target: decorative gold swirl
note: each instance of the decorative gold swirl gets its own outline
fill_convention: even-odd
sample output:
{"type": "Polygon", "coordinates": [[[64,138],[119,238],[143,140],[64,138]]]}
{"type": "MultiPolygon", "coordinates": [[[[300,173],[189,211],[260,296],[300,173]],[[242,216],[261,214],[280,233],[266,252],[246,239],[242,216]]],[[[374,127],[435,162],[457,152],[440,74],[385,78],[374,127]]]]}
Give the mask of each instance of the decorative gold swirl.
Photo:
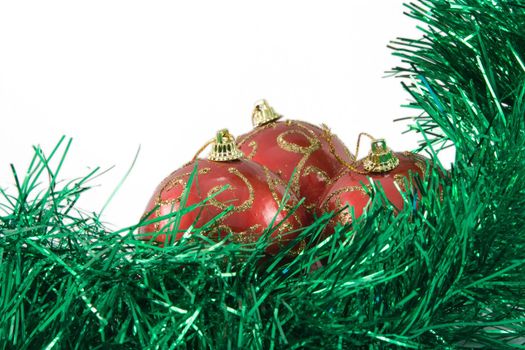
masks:
{"type": "Polygon", "coordinates": [[[316,203],[312,203],[308,204],[305,203],[304,205],[307,210],[307,211],[312,212],[314,212],[317,207],[317,204],[316,203]]]}
{"type": "Polygon", "coordinates": [[[281,184],[280,178],[273,177],[271,171],[265,166],[263,166],[263,167],[265,174],[266,181],[267,183],[273,198],[276,204],[279,206],[282,199],[278,195],[276,187],[281,184]]]}
{"type": "Polygon", "coordinates": [[[317,175],[323,182],[327,183],[330,181],[330,177],[329,176],[326,172],[319,168],[314,166],[307,166],[302,175],[303,176],[307,176],[313,173],[317,175]]]}
{"type": "MultiPolygon", "coordinates": [[[[242,212],[252,207],[254,200],[254,191],[253,187],[249,181],[238,169],[232,167],[228,169],[228,172],[237,176],[244,182],[248,189],[249,194],[249,198],[244,202],[238,206],[234,206],[223,218],[237,212],[242,212]]],[[[230,205],[219,201],[215,198],[209,198],[208,203],[222,210],[225,210],[230,207],[230,205]]],[[[211,197],[218,192],[224,187],[222,186],[215,186],[208,192],[207,197],[211,197]]]]}
{"type": "MultiPolygon", "coordinates": [[[[281,178],[274,176],[270,170],[267,167],[263,166],[267,183],[273,198],[278,208],[281,204],[282,198],[277,192],[277,186],[281,186],[286,187],[284,183],[281,178]]],[[[297,202],[293,195],[290,196],[287,202],[284,206],[284,210],[288,211],[293,209],[297,202]]],[[[300,227],[303,225],[302,221],[296,211],[292,213],[292,217],[296,220],[300,227]]]]}
{"type": "Polygon", "coordinates": [[[288,256],[292,257],[296,257],[297,256],[305,249],[306,245],[306,241],[303,240],[299,242],[298,245],[294,247],[289,251],[288,256]]]}
{"type": "MultiPolygon", "coordinates": [[[[186,185],[186,181],[182,179],[186,177],[188,177],[194,172],[193,171],[187,172],[186,172],[179,175],[175,177],[168,177],[163,184],[159,193],[159,197],[163,192],[168,191],[172,189],[178,185],[182,185],[182,184],[186,185]]],[[[200,175],[208,174],[211,170],[211,168],[200,168],[202,169],[198,169],[197,174],[200,175]]]]}
{"type": "Polygon", "coordinates": [[[277,243],[279,247],[279,248],[283,248],[285,245],[283,244],[283,240],[287,238],[285,238],[286,233],[289,233],[293,228],[293,226],[288,222],[284,222],[279,225],[279,226],[275,232],[277,236],[273,237],[274,239],[277,243]]]}
{"type": "Polygon", "coordinates": [[[254,141],[252,140],[248,145],[249,147],[253,147],[252,148],[251,152],[247,155],[246,156],[247,159],[252,159],[257,151],[258,147],[258,144],[254,141]]]}
{"type": "MultiPolygon", "coordinates": [[[[352,222],[352,217],[349,211],[348,210],[344,210],[339,213],[337,217],[338,218],[340,223],[344,225],[352,222]]],[[[340,209],[344,207],[344,205],[342,202],[340,197],[337,197],[335,201],[336,208],[340,209]]]]}
{"type": "Polygon", "coordinates": [[[221,224],[213,228],[218,231],[223,229],[227,234],[231,234],[231,238],[234,243],[251,243],[255,242],[260,238],[256,234],[261,226],[260,224],[256,224],[250,227],[246,230],[241,232],[234,232],[228,225],[221,224]]]}
{"type": "Polygon", "coordinates": [[[406,192],[405,180],[405,176],[400,174],[396,174],[395,176],[394,174],[394,181],[400,188],[403,192],[406,192]]]}
{"type": "MultiPolygon", "coordinates": [[[[329,211],[329,204],[331,200],[335,197],[335,206],[337,210],[338,210],[344,207],[340,197],[335,196],[339,196],[339,194],[357,191],[362,193],[368,196],[368,194],[363,186],[359,185],[360,186],[349,186],[341,188],[331,193],[326,199],[322,206],[322,207],[325,212],[329,211]]],[[[352,223],[352,218],[350,213],[347,209],[338,214],[337,216],[342,224],[352,223]]],[[[364,186],[370,191],[372,190],[372,185],[368,184],[364,186]]]]}
{"type": "MultiPolygon", "coordinates": [[[[336,196],[337,196],[342,193],[352,192],[359,191],[357,192],[362,192],[363,194],[368,195],[365,189],[360,185],[356,185],[358,186],[347,186],[330,193],[330,195],[326,198],[324,203],[322,207],[324,211],[328,211],[329,210],[328,206],[330,201],[336,196]]],[[[372,188],[370,184],[366,184],[365,186],[370,192],[372,188]]],[[[341,203],[340,205],[336,207],[339,208],[343,206],[341,203]]],[[[337,205],[337,201],[336,199],[336,203],[337,205]]]]}
{"type": "MultiPolygon", "coordinates": [[[[222,224],[226,218],[234,213],[245,211],[252,207],[255,199],[255,195],[253,187],[249,181],[238,169],[231,167],[228,172],[238,177],[244,182],[248,189],[249,194],[249,198],[241,204],[237,206],[233,205],[232,209],[225,215],[221,217],[219,222],[220,224],[209,230],[216,230],[223,229],[227,231],[227,233],[233,233],[232,238],[237,242],[250,242],[250,239],[254,237],[255,232],[259,229],[260,225],[258,224],[249,227],[246,231],[240,232],[233,232],[229,226],[222,224]]],[[[219,192],[224,186],[216,186],[208,191],[207,196],[208,200],[207,204],[217,207],[221,210],[225,210],[229,208],[230,204],[221,202],[215,198],[208,198],[219,192]]]]}
{"type": "MultiPolygon", "coordinates": [[[[234,232],[228,225],[220,224],[213,229],[218,230],[223,230],[230,235],[232,242],[240,244],[254,243],[257,242],[262,234],[257,234],[261,227],[258,223],[250,227],[246,231],[238,232],[234,232]]],[[[288,223],[283,223],[278,229],[279,234],[275,238],[277,243],[280,248],[284,247],[283,238],[282,234],[290,231],[293,227],[288,223]]],[[[304,249],[306,245],[306,241],[302,241],[287,254],[290,256],[296,256],[304,249]]]]}
{"type": "Polygon", "coordinates": [[[303,156],[297,165],[294,175],[291,180],[291,187],[294,192],[300,193],[299,177],[302,172],[305,165],[312,153],[319,149],[321,145],[319,140],[316,137],[314,132],[306,127],[288,120],[289,125],[295,125],[306,130],[306,132],[298,130],[289,130],[282,133],[277,137],[277,143],[282,149],[290,152],[302,154],[303,156]],[[308,140],[309,144],[307,147],[301,146],[291,142],[286,141],[285,136],[289,135],[292,134],[298,134],[304,136],[308,140]]]}
{"type": "MultiPolygon", "coordinates": [[[[156,217],[161,216],[161,206],[169,205],[173,208],[176,204],[180,203],[184,190],[187,185],[186,179],[194,172],[192,171],[186,172],[174,177],[169,176],[162,184],[161,189],[158,193],[155,200],[155,204],[156,208],[154,213],[156,217]],[[162,194],[167,191],[171,190],[180,185],[183,190],[180,195],[175,198],[164,200],[162,200],[162,194]]],[[[209,168],[202,168],[197,171],[197,175],[203,175],[208,173],[212,170],[209,168]]],[[[155,231],[159,231],[160,227],[160,222],[155,222],[154,227],[155,231]]]]}
{"type": "Polygon", "coordinates": [[[340,171],[337,175],[329,180],[326,186],[328,186],[327,187],[332,185],[343,177],[349,174],[349,172],[345,167],[344,169],[340,171]]]}

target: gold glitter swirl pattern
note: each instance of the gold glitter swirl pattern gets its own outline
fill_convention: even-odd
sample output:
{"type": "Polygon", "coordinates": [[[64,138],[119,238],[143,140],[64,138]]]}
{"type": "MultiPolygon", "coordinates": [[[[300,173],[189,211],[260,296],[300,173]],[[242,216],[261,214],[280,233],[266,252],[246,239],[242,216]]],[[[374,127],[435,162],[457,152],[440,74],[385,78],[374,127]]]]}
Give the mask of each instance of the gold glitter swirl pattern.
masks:
{"type": "Polygon", "coordinates": [[[288,256],[293,257],[295,257],[299,255],[306,247],[306,241],[303,240],[299,242],[297,246],[293,247],[293,249],[288,252],[288,256]]]}
{"type": "MultiPolygon", "coordinates": [[[[193,171],[189,172],[186,172],[174,177],[168,177],[163,183],[161,189],[158,194],[155,200],[155,204],[156,208],[154,213],[156,217],[161,216],[161,206],[171,205],[173,210],[176,204],[180,203],[184,190],[187,186],[187,182],[185,178],[187,178],[194,172],[193,171]],[[180,185],[183,190],[180,195],[172,199],[162,200],[162,194],[167,191],[169,191],[180,185]]],[[[207,174],[212,170],[209,168],[203,168],[198,170],[197,174],[201,175],[207,174]]],[[[159,231],[160,227],[160,222],[155,222],[154,227],[155,231],[159,231]]]]}
{"type": "MultiPolygon", "coordinates": [[[[356,186],[349,186],[341,188],[333,192],[326,198],[322,208],[325,212],[329,210],[328,206],[330,201],[336,196],[337,196],[342,193],[352,192],[359,191],[357,192],[362,192],[363,194],[368,195],[365,189],[360,185],[356,186]]],[[[370,184],[368,184],[364,186],[371,192],[372,188],[370,184]]],[[[337,200],[336,203],[337,205],[337,200]]]]}
{"type": "Polygon", "coordinates": [[[394,174],[394,181],[400,188],[403,192],[406,192],[405,180],[405,176],[404,176],[400,174],[396,174],[395,176],[394,174]]]}
{"type": "MultiPolygon", "coordinates": [[[[160,192],[159,193],[159,198],[161,197],[160,196],[163,192],[168,191],[172,189],[178,185],[184,184],[184,186],[186,185],[186,181],[182,179],[189,177],[192,173],[194,171],[189,171],[191,172],[186,172],[172,178],[168,177],[167,181],[163,184],[160,192]]],[[[197,174],[200,175],[208,174],[211,170],[211,168],[203,168],[198,170],[197,174]]]]}
{"type": "MultiPolygon", "coordinates": [[[[342,225],[347,224],[352,222],[352,217],[349,211],[350,210],[345,210],[341,212],[340,212],[337,217],[342,225]]],[[[341,198],[337,197],[335,201],[336,208],[339,209],[343,208],[345,206],[344,205],[341,200],[341,198]]]]}
{"type": "Polygon", "coordinates": [[[313,212],[314,212],[317,207],[316,203],[314,203],[306,204],[305,202],[304,207],[308,210],[306,211],[313,212]]]}
{"type": "Polygon", "coordinates": [[[330,180],[330,178],[326,172],[317,167],[313,166],[310,166],[306,167],[302,176],[307,176],[313,173],[314,174],[316,174],[323,182],[328,183],[330,180]]]}
{"type": "MultiPolygon", "coordinates": [[[[228,169],[228,172],[240,178],[248,188],[249,197],[246,201],[239,205],[232,208],[224,218],[234,213],[239,212],[243,212],[251,208],[254,202],[254,198],[255,196],[253,187],[249,181],[238,169],[232,167],[228,169]]],[[[222,210],[225,210],[230,207],[230,205],[219,201],[215,198],[209,198],[208,203],[222,210]]],[[[215,186],[208,192],[207,197],[211,197],[218,192],[224,187],[222,186],[215,186]]]]}
{"type": "Polygon", "coordinates": [[[291,189],[295,192],[300,194],[299,177],[302,172],[305,165],[312,153],[319,149],[321,145],[319,140],[315,139],[315,134],[310,130],[298,124],[294,124],[304,128],[308,131],[314,135],[311,136],[304,132],[299,130],[289,130],[282,133],[277,137],[277,142],[280,148],[286,151],[302,154],[303,156],[296,166],[296,170],[294,175],[291,180],[291,189]],[[306,147],[302,146],[296,144],[285,140],[285,136],[289,135],[292,134],[298,134],[304,136],[309,141],[310,145],[306,147]]]}
{"type": "Polygon", "coordinates": [[[319,148],[320,144],[318,140],[309,136],[305,132],[297,130],[288,130],[278,135],[277,142],[281,148],[285,150],[290,152],[303,154],[303,155],[311,153],[319,148]],[[292,142],[287,142],[284,137],[291,134],[299,134],[305,137],[309,141],[310,145],[305,147],[306,146],[301,146],[292,142]]]}
{"type": "Polygon", "coordinates": [[[332,185],[343,177],[349,174],[349,172],[346,168],[342,170],[337,174],[337,175],[329,180],[327,184],[327,187],[332,185]]]}
{"type": "Polygon", "coordinates": [[[247,159],[252,159],[257,151],[258,147],[258,144],[254,141],[252,140],[248,145],[249,147],[253,147],[252,148],[251,152],[247,155],[246,156],[247,159]]]}
{"type": "Polygon", "coordinates": [[[277,192],[277,191],[276,187],[282,183],[277,178],[273,177],[271,171],[265,166],[263,166],[264,171],[267,183],[271,193],[274,200],[277,205],[280,205],[281,199],[277,192]]]}
{"type": "Polygon", "coordinates": [[[235,243],[239,243],[243,244],[248,243],[254,243],[259,239],[259,235],[256,234],[258,230],[259,230],[261,226],[260,224],[256,224],[250,227],[246,230],[241,232],[235,232],[227,225],[222,224],[215,227],[216,231],[222,230],[226,231],[227,234],[231,234],[231,240],[235,243]]]}
{"type": "MultiPolygon", "coordinates": [[[[325,212],[329,210],[328,206],[330,201],[335,197],[335,206],[336,210],[342,209],[346,205],[344,204],[338,194],[358,191],[368,196],[367,191],[362,187],[364,186],[357,186],[350,186],[344,187],[338,190],[331,193],[325,201],[322,206],[322,207],[325,212]]],[[[352,217],[349,210],[344,210],[338,214],[337,218],[341,224],[347,224],[352,222],[352,217]]],[[[371,192],[372,188],[368,183],[365,187],[371,192]]],[[[335,221],[336,219],[335,217],[330,221],[335,221]]]]}
{"type": "Polygon", "coordinates": [[[419,161],[418,160],[415,164],[421,171],[423,175],[426,173],[426,165],[419,161]]]}
{"type": "Polygon", "coordinates": [[[276,240],[279,247],[280,248],[284,247],[283,240],[285,239],[285,235],[290,232],[293,228],[293,226],[288,222],[284,222],[279,225],[279,226],[276,231],[275,230],[276,236],[273,238],[276,240]]]}
{"type": "MultiPolygon", "coordinates": [[[[239,232],[235,232],[227,225],[222,224],[215,227],[216,231],[222,230],[231,235],[230,237],[232,242],[240,244],[254,243],[257,242],[262,234],[257,234],[261,229],[261,224],[256,224],[250,227],[245,231],[239,232]]],[[[306,241],[302,241],[287,254],[290,256],[297,256],[306,246],[306,241]]],[[[279,227],[278,232],[287,232],[291,230],[292,226],[288,223],[284,223],[279,227]]],[[[283,236],[279,235],[276,237],[278,240],[278,244],[280,248],[285,247],[281,240],[283,236]]]]}
{"type": "MultiPolygon", "coordinates": [[[[268,168],[263,166],[267,183],[273,198],[277,206],[280,206],[282,200],[282,196],[277,193],[277,186],[281,186],[285,187],[285,185],[281,178],[273,176],[272,172],[268,168]]],[[[292,194],[288,200],[286,204],[284,205],[284,209],[288,211],[293,209],[293,208],[297,203],[297,201],[292,194]]],[[[301,226],[303,225],[302,221],[296,211],[292,215],[299,225],[301,226]]]]}

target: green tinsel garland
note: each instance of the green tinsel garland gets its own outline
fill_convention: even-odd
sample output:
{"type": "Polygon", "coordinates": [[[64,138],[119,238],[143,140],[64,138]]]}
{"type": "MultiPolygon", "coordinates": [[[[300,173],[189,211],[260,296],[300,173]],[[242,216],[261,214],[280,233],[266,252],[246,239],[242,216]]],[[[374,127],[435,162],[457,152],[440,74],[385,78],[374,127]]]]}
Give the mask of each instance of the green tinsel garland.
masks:
{"type": "Polygon", "coordinates": [[[424,192],[416,207],[407,193],[405,209],[395,216],[380,189],[375,188],[369,212],[349,227],[340,227],[327,241],[317,239],[331,215],[325,215],[301,232],[299,239],[312,238],[304,252],[290,261],[285,252],[272,259],[264,258],[267,236],[252,246],[210,241],[197,230],[191,236],[163,249],[135,239],[136,226],[111,232],[100,223],[97,215],[82,212],[74,206],[95,173],[68,183],[58,183],[59,172],[69,145],[61,152],[62,141],[48,156],[35,147],[35,158],[22,178],[13,170],[17,193],[9,194],[0,189],[0,342],[1,349],[83,349],[87,348],[136,349],[152,348],[231,349],[468,348],[479,346],[492,349],[523,348],[525,339],[525,182],[522,178],[525,170],[525,1],[427,0],[408,5],[409,15],[423,23],[424,37],[418,40],[399,39],[391,44],[405,64],[394,70],[403,79],[414,101],[408,106],[420,110],[412,128],[423,135],[422,148],[433,154],[450,145],[456,148],[456,161],[447,173],[439,165],[417,184],[424,192]],[[57,167],[51,167],[50,162],[59,156],[57,167]],[[319,261],[323,261],[322,268],[310,269],[319,261]]]}

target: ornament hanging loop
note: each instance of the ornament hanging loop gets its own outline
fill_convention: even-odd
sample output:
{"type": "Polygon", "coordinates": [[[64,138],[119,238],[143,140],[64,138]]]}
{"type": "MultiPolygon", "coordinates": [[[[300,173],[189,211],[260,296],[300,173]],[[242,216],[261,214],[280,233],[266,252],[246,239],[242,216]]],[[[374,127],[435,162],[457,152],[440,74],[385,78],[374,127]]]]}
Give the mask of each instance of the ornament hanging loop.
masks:
{"type": "Polygon", "coordinates": [[[360,146],[361,137],[364,136],[368,137],[372,142],[375,142],[376,140],[376,138],[369,134],[365,132],[361,132],[358,136],[356,148],[355,155],[356,160],[358,157],[360,146]]]}
{"type": "Polygon", "coordinates": [[[204,145],[200,147],[198,151],[197,151],[192,159],[192,161],[195,161],[202,152],[210,145],[215,142],[215,138],[213,139],[211,139],[204,144],[204,145]]]}
{"type": "Polygon", "coordinates": [[[354,172],[361,174],[367,174],[367,172],[358,169],[359,161],[357,161],[357,152],[359,151],[359,147],[360,139],[362,135],[366,135],[372,139],[374,139],[372,136],[366,133],[361,133],[358,139],[356,153],[350,161],[350,163],[341,157],[336,150],[333,141],[333,136],[330,129],[325,123],[321,124],[324,134],[324,139],[328,142],[331,152],[340,163],[347,168],[354,172]]]}
{"type": "Polygon", "coordinates": [[[358,137],[354,159],[350,163],[341,158],[336,151],[332,141],[332,135],[329,128],[324,124],[322,124],[325,138],[328,141],[331,151],[339,162],[352,171],[357,173],[366,175],[370,173],[382,173],[390,171],[397,167],[399,164],[399,159],[394,154],[391,149],[387,147],[386,141],[383,139],[377,139],[371,135],[365,132],[360,133],[358,137]],[[360,144],[362,136],[368,137],[371,141],[371,149],[366,157],[361,161],[357,161],[360,148],[360,144]],[[363,165],[364,171],[358,168],[361,162],[363,165]]]}

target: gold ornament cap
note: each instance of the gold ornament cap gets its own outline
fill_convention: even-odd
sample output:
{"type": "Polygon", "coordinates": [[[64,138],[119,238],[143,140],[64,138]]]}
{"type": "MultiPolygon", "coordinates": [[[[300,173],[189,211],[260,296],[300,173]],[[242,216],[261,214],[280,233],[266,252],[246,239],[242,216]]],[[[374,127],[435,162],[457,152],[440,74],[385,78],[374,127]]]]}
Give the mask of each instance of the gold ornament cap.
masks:
{"type": "Polygon", "coordinates": [[[208,159],[213,161],[222,162],[231,161],[241,159],[244,155],[238,148],[235,139],[227,129],[223,129],[217,132],[216,139],[212,143],[212,148],[208,157],[208,159]]]}
{"type": "Polygon", "coordinates": [[[391,149],[387,147],[386,141],[383,139],[377,139],[372,141],[371,148],[370,152],[363,161],[363,165],[365,170],[369,172],[377,173],[381,173],[390,171],[396,168],[399,164],[399,160],[394,154],[391,149]]]}
{"type": "Polygon", "coordinates": [[[276,120],[281,119],[282,115],[277,114],[274,109],[270,106],[266,100],[263,99],[256,102],[252,114],[252,123],[254,127],[258,127],[276,120]]]}

